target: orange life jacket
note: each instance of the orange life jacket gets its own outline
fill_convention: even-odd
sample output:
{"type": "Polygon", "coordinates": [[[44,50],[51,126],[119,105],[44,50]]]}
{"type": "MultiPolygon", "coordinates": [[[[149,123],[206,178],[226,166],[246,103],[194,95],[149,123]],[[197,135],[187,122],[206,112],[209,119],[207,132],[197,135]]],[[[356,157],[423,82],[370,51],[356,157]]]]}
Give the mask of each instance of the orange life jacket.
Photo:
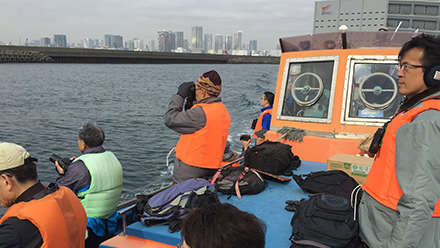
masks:
{"type": "Polygon", "coordinates": [[[187,134],[181,134],[180,138],[175,148],[177,158],[189,165],[202,168],[217,169],[221,166],[222,159],[226,144],[230,125],[230,116],[225,106],[220,101],[215,103],[202,103],[196,104],[191,108],[201,107],[205,113],[206,119],[206,125],[201,129],[193,133],[187,134]]]}
{"type": "MultiPolygon", "coordinates": [[[[432,109],[440,111],[440,100],[427,100],[422,103],[422,106],[412,109],[395,117],[388,125],[384,135],[381,147],[373,163],[365,183],[361,187],[378,202],[387,207],[397,211],[397,204],[403,192],[399,185],[396,174],[395,154],[396,148],[396,133],[401,126],[412,121],[415,116],[425,111],[432,109]]],[[[434,211],[433,217],[440,217],[440,201],[437,201],[434,211]]]]}
{"type": "Polygon", "coordinates": [[[0,224],[9,218],[14,217],[24,220],[28,220],[37,227],[41,235],[43,242],[42,247],[79,247],[81,248],[85,246],[85,237],[87,225],[87,217],[84,209],[81,203],[75,194],[70,189],[60,186],[58,190],[40,199],[37,199],[26,202],[20,202],[11,206],[5,214],[0,220],[0,224]]]}
{"type": "Polygon", "coordinates": [[[272,107],[271,109],[267,109],[260,114],[257,120],[257,122],[255,126],[254,132],[252,136],[252,137],[256,139],[258,137],[255,135],[255,131],[256,132],[260,130],[262,130],[262,120],[264,116],[264,115],[269,114],[273,115],[272,114],[272,107]]]}

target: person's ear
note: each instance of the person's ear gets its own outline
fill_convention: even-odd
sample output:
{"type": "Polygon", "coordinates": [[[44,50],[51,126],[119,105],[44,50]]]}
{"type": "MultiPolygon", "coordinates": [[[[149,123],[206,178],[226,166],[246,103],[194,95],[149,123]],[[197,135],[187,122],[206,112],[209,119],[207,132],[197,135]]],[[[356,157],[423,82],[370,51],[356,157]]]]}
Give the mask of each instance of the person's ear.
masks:
{"type": "Polygon", "coordinates": [[[78,145],[79,149],[81,152],[85,150],[87,148],[85,142],[85,141],[79,139],[78,141],[78,145]]]}
{"type": "Polygon", "coordinates": [[[6,191],[11,191],[12,188],[15,183],[12,177],[12,176],[9,175],[5,173],[4,173],[0,175],[0,184],[4,184],[1,186],[3,186],[8,190],[6,191]]]}

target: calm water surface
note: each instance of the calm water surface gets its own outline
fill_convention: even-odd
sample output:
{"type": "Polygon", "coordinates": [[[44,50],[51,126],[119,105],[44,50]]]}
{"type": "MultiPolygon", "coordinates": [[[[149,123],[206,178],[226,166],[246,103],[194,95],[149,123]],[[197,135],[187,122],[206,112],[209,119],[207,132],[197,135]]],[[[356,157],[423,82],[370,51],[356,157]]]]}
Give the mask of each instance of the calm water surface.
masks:
{"type": "MultiPolygon", "coordinates": [[[[77,133],[80,126],[88,121],[94,121],[103,127],[106,134],[104,146],[107,150],[113,151],[120,160],[124,171],[124,182],[121,200],[131,199],[137,193],[148,192],[172,182],[171,171],[166,168],[166,155],[176,145],[179,135],[164,125],[163,118],[170,97],[177,92],[178,85],[185,81],[195,81],[199,75],[211,69],[218,70],[223,82],[221,97],[231,116],[231,125],[229,139],[235,151],[240,151],[239,137],[241,133],[250,132],[251,119],[256,118],[260,111],[259,103],[262,92],[275,90],[278,69],[278,65],[136,65],[88,64],[0,64],[0,141],[14,142],[23,146],[35,157],[40,160],[37,164],[39,177],[44,184],[53,182],[57,176],[54,166],[47,158],[53,153],[65,157],[78,156],[77,133]]],[[[169,160],[174,161],[174,153],[169,160]]]]}

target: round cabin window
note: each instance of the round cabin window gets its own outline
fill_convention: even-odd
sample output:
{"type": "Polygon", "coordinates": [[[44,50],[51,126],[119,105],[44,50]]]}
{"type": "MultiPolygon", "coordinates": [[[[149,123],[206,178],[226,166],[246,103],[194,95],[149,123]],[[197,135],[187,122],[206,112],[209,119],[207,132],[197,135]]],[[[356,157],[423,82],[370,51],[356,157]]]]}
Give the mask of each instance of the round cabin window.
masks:
{"type": "Polygon", "coordinates": [[[359,86],[359,95],[362,102],[365,106],[371,109],[383,109],[388,107],[393,101],[396,97],[398,91],[396,83],[394,78],[387,74],[381,72],[377,72],[369,75],[362,80],[359,86]]]}
{"type": "Polygon", "coordinates": [[[291,92],[294,99],[297,104],[301,106],[310,106],[314,104],[318,100],[322,94],[324,89],[323,81],[322,81],[321,77],[314,73],[307,72],[298,76],[293,82],[291,92]]]}

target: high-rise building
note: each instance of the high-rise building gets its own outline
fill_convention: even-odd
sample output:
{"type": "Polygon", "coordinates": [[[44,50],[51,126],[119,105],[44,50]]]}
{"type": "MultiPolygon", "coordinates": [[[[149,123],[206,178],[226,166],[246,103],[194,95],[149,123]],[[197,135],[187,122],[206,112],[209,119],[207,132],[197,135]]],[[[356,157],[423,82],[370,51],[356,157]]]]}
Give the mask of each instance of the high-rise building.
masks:
{"type": "Polygon", "coordinates": [[[113,39],[114,39],[112,43],[113,46],[111,47],[118,48],[123,48],[123,37],[119,35],[114,35],[113,39]]]}
{"type": "Polygon", "coordinates": [[[104,37],[104,47],[109,48],[111,47],[112,41],[112,35],[110,34],[105,34],[104,37]]]}
{"type": "Polygon", "coordinates": [[[93,48],[93,39],[89,38],[85,38],[83,41],[83,47],[86,48],[93,48]]]}
{"type": "Polygon", "coordinates": [[[254,50],[254,51],[258,50],[257,47],[257,40],[250,40],[249,45],[249,50],[254,50]]]}
{"type": "Polygon", "coordinates": [[[66,35],[60,34],[55,34],[54,37],[54,46],[57,47],[67,47],[67,40],[66,35]]]}
{"type": "Polygon", "coordinates": [[[138,38],[134,38],[133,41],[133,48],[134,50],[143,51],[144,49],[144,40],[138,38]]]}
{"type": "Polygon", "coordinates": [[[226,50],[231,51],[233,47],[233,37],[231,36],[226,36],[225,47],[226,50]]]}
{"type": "Polygon", "coordinates": [[[86,38],[83,41],[83,47],[86,48],[94,48],[99,47],[99,41],[98,39],[86,38]]]}
{"type": "Polygon", "coordinates": [[[178,32],[175,32],[176,41],[176,45],[177,49],[178,47],[182,47],[183,49],[184,45],[184,33],[181,31],[177,31],[178,32]]]}
{"type": "Polygon", "coordinates": [[[250,47],[250,43],[248,42],[244,42],[242,46],[242,50],[245,50],[250,51],[251,50],[250,47]]]}
{"type": "Polygon", "coordinates": [[[134,44],[133,40],[127,40],[129,41],[125,41],[124,44],[124,49],[129,50],[134,50],[134,44]]]}
{"type": "Polygon", "coordinates": [[[224,48],[223,43],[224,45],[223,37],[224,36],[220,34],[216,34],[215,37],[215,47],[214,49],[216,53],[222,53],[224,48]]]}
{"type": "Polygon", "coordinates": [[[40,46],[45,47],[50,47],[51,43],[51,39],[48,37],[42,37],[40,40],[40,46]]]}
{"type": "Polygon", "coordinates": [[[176,45],[175,43],[176,41],[175,34],[170,31],[165,30],[163,31],[158,31],[158,50],[161,52],[170,52],[175,49],[176,49],[176,45]]]}
{"type": "Polygon", "coordinates": [[[193,28],[192,26],[191,44],[191,49],[194,50],[202,50],[203,48],[203,27],[201,26],[194,26],[193,28]]]}
{"type": "Polygon", "coordinates": [[[149,51],[153,51],[157,50],[155,48],[155,41],[153,40],[148,40],[146,46],[146,50],[149,51]]]}
{"type": "Polygon", "coordinates": [[[123,48],[123,37],[119,35],[105,34],[104,37],[104,45],[106,48],[110,48],[117,49],[123,48]]]}
{"type": "Polygon", "coordinates": [[[241,50],[242,48],[242,35],[243,37],[242,31],[238,30],[240,31],[235,32],[234,35],[234,43],[233,50],[241,50]]]}
{"type": "Polygon", "coordinates": [[[207,53],[211,50],[213,49],[213,35],[211,34],[205,34],[204,37],[204,42],[203,42],[204,44],[203,49],[205,53],[207,53]]]}
{"type": "Polygon", "coordinates": [[[349,31],[377,31],[382,28],[386,28],[391,31],[397,30],[411,32],[417,31],[436,36],[440,35],[440,0],[372,0],[334,0],[332,1],[315,1],[314,29],[314,33],[334,32],[338,31],[339,26],[346,25],[349,31]]]}

